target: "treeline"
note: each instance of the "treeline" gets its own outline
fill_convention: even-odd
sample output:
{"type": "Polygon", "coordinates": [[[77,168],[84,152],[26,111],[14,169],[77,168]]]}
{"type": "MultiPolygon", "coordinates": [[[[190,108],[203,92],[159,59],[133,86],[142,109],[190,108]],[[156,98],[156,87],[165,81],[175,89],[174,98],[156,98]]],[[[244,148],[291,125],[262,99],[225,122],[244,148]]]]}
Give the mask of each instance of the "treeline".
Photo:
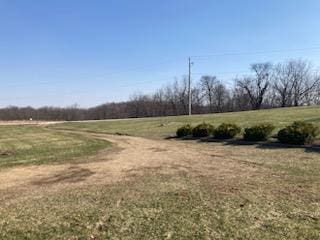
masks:
{"type": "MultiPolygon", "coordinates": [[[[194,114],[239,111],[266,108],[285,107],[307,105],[320,104],[320,75],[310,62],[301,60],[293,60],[280,63],[274,65],[270,63],[257,63],[250,66],[251,74],[244,76],[235,78],[233,86],[228,86],[216,77],[211,75],[203,76],[194,84],[191,90],[192,100],[192,110],[194,114]]],[[[116,103],[108,103],[95,107],[86,109],[75,106],[65,108],[49,107],[44,107],[36,109],[31,107],[9,107],[0,109],[0,120],[25,120],[31,118],[35,120],[91,120],[125,118],[180,115],[188,114],[188,82],[186,76],[180,80],[176,80],[172,83],[157,90],[152,94],[136,94],[131,96],[129,101],[116,103]]]]}

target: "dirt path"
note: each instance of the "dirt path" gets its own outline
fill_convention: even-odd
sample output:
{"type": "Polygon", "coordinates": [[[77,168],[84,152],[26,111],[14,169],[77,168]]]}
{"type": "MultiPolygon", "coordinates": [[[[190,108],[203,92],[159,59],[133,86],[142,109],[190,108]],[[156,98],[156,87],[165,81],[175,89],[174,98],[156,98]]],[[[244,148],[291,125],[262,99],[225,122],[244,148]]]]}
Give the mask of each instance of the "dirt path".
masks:
{"type": "Polygon", "coordinates": [[[9,192],[17,192],[17,189],[30,191],[31,189],[44,188],[54,190],[62,187],[75,186],[80,186],[94,184],[110,184],[136,175],[154,171],[158,173],[170,174],[179,171],[183,171],[189,174],[209,174],[221,178],[230,177],[235,176],[229,172],[236,172],[238,177],[240,173],[246,174],[249,168],[246,168],[246,173],[241,170],[239,164],[234,164],[233,160],[239,156],[238,152],[236,157],[230,152],[227,159],[225,158],[226,154],[225,148],[209,148],[204,144],[196,144],[189,142],[170,140],[151,140],[137,137],[104,135],[94,135],[97,137],[103,138],[113,143],[117,147],[115,151],[106,150],[90,158],[84,163],[74,163],[51,165],[29,166],[16,167],[0,171],[0,193],[9,192]],[[224,161],[220,160],[224,157],[224,161]]]}
{"type": "Polygon", "coordinates": [[[0,126],[17,125],[42,125],[40,126],[50,125],[54,124],[63,123],[63,121],[47,121],[29,120],[14,120],[10,121],[0,121],[0,126]]]}

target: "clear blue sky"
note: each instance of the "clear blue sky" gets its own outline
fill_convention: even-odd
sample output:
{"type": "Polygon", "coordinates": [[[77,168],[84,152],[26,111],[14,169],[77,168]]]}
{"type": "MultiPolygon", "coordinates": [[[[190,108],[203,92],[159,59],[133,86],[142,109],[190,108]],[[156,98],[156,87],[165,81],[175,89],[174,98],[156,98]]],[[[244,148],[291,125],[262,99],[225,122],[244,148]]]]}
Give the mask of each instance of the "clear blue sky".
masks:
{"type": "Polygon", "coordinates": [[[138,92],[150,93],[155,89],[187,73],[187,56],[192,55],[222,54],[229,53],[258,53],[256,54],[213,56],[194,59],[193,80],[197,80],[202,73],[216,75],[228,84],[236,74],[240,75],[246,72],[250,63],[264,61],[274,62],[294,58],[308,59],[319,66],[320,60],[320,0],[270,0],[266,1],[248,0],[160,0],[53,0],[49,1],[37,0],[0,0],[0,79],[1,87],[0,106],[16,105],[21,106],[31,105],[36,107],[45,105],[66,106],[77,103],[84,107],[92,106],[106,102],[126,100],[131,93],[138,92]],[[276,50],[295,50],[301,51],[290,51],[272,52],[276,50]]]}

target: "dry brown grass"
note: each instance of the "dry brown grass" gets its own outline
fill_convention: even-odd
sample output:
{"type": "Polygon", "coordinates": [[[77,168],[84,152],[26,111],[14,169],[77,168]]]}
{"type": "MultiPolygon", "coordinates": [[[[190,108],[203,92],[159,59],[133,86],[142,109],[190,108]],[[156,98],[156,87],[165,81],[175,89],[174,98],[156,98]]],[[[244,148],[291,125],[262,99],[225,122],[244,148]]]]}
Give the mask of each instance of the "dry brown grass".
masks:
{"type": "Polygon", "coordinates": [[[161,140],[152,140],[135,137],[102,135],[96,134],[95,137],[106,138],[119,148],[114,152],[101,152],[96,156],[84,162],[66,164],[16,167],[0,172],[0,236],[4,239],[90,239],[140,239],[320,239],[320,191],[319,186],[320,156],[319,152],[308,152],[304,149],[263,147],[256,145],[239,146],[220,143],[201,143],[193,141],[161,140]]]}
{"type": "Polygon", "coordinates": [[[3,126],[20,125],[41,125],[41,126],[54,124],[61,123],[63,122],[61,121],[45,121],[31,120],[33,121],[28,120],[24,120],[8,121],[1,121],[0,119],[0,125],[3,126]]]}

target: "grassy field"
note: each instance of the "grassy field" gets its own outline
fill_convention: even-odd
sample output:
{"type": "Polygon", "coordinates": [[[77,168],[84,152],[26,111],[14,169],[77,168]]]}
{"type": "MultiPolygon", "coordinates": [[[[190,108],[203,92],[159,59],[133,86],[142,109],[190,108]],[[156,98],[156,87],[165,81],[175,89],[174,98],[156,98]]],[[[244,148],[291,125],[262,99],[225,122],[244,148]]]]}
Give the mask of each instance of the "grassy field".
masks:
{"type": "Polygon", "coordinates": [[[317,240],[320,236],[318,195],[315,191],[317,186],[313,176],[307,179],[313,182],[307,184],[299,177],[285,174],[285,180],[281,180],[280,172],[275,172],[258,177],[251,181],[238,177],[231,179],[227,178],[219,185],[212,176],[195,177],[182,172],[174,175],[152,175],[146,173],[138,178],[134,177],[129,181],[107,186],[94,185],[86,188],[68,188],[53,194],[43,190],[36,196],[20,198],[13,203],[5,205],[10,209],[0,209],[2,218],[5,223],[0,224],[0,236],[4,239],[88,239],[92,236],[96,239],[243,239],[302,239],[317,240]]]}
{"type": "Polygon", "coordinates": [[[67,162],[80,156],[84,156],[92,154],[108,146],[109,142],[99,139],[91,138],[75,133],[67,133],[59,131],[55,131],[39,126],[0,126],[0,168],[17,165],[52,163],[63,162],[67,162]]]}
{"type": "MultiPolygon", "coordinates": [[[[306,153],[301,149],[258,149],[254,146],[226,146],[220,143],[204,143],[197,145],[190,142],[178,142],[176,147],[166,152],[159,152],[155,162],[160,162],[158,166],[154,165],[134,163],[136,159],[128,154],[129,159],[121,160],[124,165],[128,160],[137,167],[125,172],[125,178],[114,183],[107,182],[108,176],[112,174],[111,170],[104,170],[106,176],[94,179],[79,180],[69,183],[63,180],[53,182],[45,180],[28,184],[27,188],[0,195],[0,239],[91,239],[114,239],[271,239],[319,239],[320,233],[319,153],[306,153]],[[176,159],[174,154],[180,149],[189,149],[188,154],[176,159]],[[100,178],[106,181],[101,182],[100,178]]],[[[143,151],[141,147],[134,145],[141,153],[152,161],[152,156],[143,151]]],[[[97,174],[93,169],[91,174],[97,174]]],[[[113,180],[118,177],[112,175],[113,180]]],[[[161,142],[160,147],[165,148],[161,142]]]]}
{"type": "Polygon", "coordinates": [[[105,121],[86,123],[67,123],[43,127],[32,126],[2,127],[1,150],[16,152],[16,164],[13,156],[0,156],[8,159],[7,165],[19,164],[24,159],[28,159],[27,164],[19,167],[4,168],[0,173],[0,239],[147,239],[244,239],[248,240],[265,239],[269,240],[320,239],[320,151],[316,149],[283,147],[254,144],[244,145],[220,142],[210,142],[184,141],[173,139],[164,141],[163,137],[174,133],[177,126],[187,122],[195,124],[205,121],[216,125],[222,122],[234,122],[244,127],[260,122],[271,122],[279,128],[296,120],[304,120],[320,125],[320,107],[303,107],[302,108],[282,109],[185,117],[187,116],[159,118],[105,121]],[[119,149],[115,152],[101,152],[94,154],[97,150],[109,146],[105,139],[109,140],[119,149]],[[110,136],[102,134],[116,132],[145,137],[141,138],[126,136],[110,136]],[[89,153],[99,161],[80,161],[89,153]],[[41,164],[35,170],[31,163],[53,163],[57,161],[64,164],[41,164]],[[66,132],[60,129],[70,129],[74,133],[66,132]]]}
{"type": "Polygon", "coordinates": [[[242,127],[246,127],[258,123],[268,122],[274,124],[278,129],[297,120],[302,120],[314,123],[320,127],[320,106],[316,107],[308,107],[286,108],[256,111],[249,111],[233,113],[214,114],[204,115],[195,115],[190,118],[189,116],[181,116],[137,119],[104,121],[81,123],[68,123],[53,125],[54,128],[64,128],[74,130],[82,130],[94,132],[113,133],[120,133],[151,138],[162,138],[175,133],[176,129],[183,124],[188,123],[195,125],[204,121],[212,124],[216,126],[224,122],[227,123],[235,123],[242,127]]]}

